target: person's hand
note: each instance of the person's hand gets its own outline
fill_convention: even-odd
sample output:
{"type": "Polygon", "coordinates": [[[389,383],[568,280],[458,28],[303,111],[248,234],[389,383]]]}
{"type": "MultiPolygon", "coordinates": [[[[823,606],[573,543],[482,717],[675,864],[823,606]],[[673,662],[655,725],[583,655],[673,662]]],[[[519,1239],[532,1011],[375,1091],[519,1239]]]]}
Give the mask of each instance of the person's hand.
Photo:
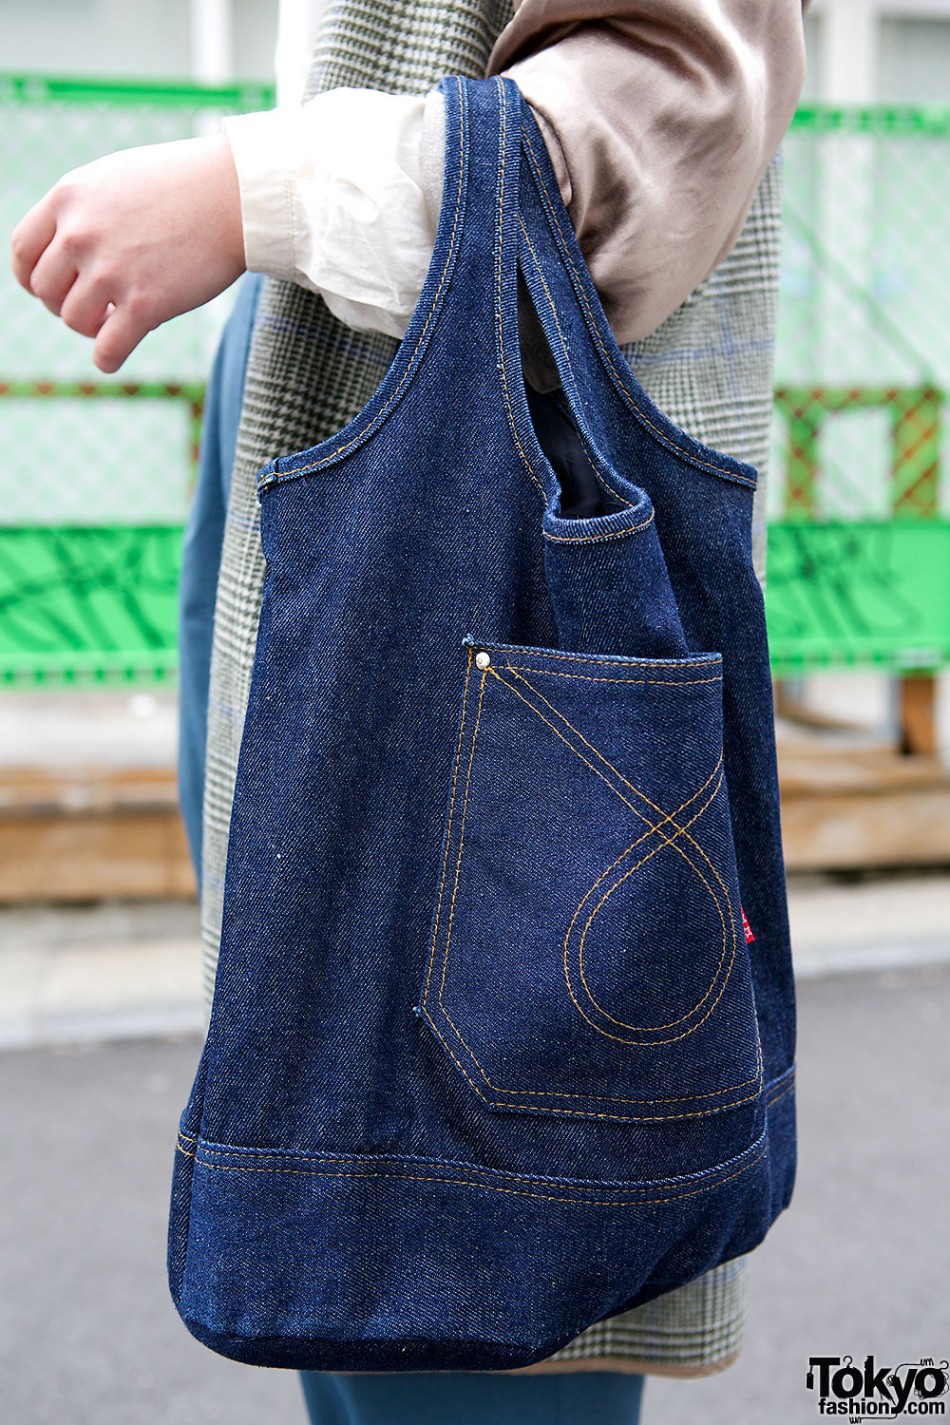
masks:
{"type": "Polygon", "coordinates": [[[164,321],[209,301],[238,277],[245,267],[239,188],[228,142],[223,136],[173,142],[121,151],[69,172],[23,218],[12,235],[13,270],[17,280],[71,328],[95,340],[93,359],[102,372],[116,372],[141,339],[164,321]]]}

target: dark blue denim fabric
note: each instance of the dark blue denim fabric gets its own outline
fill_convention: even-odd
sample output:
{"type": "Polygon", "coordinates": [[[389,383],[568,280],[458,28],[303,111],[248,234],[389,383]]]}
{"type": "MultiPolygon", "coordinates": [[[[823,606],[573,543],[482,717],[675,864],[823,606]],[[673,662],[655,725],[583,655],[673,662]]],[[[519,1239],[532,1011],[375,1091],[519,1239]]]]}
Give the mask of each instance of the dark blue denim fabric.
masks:
{"type": "Polygon", "coordinates": [[[169,1233],[172,1295],[191,1332],[240,1361],[317,1370],[489,1370],[542,1360],[592,1322],[647,1300],[756,1245],[792,1193],[794,1010],[763,603],[749,549],[755,470],[690,439],[648,401],[617,349],[576,243],[537,126],[511,82],[446,80],[447,158],[443,207],[432,265],[406,338],[375,397],[340,434],[261,471],[262,541],[268,569],[231,826],[221,954],[210,1031],[181,1129],[169,1233]],[[561,392],[527,396],[518,349],[519,272],[557,363],[561,392]]]}
{"type": "MultiPolygon", "coordinates": [[[[529,1376],[460,1372],[347,1375],[328,1372],[302,1372],[301,1379],[309,1418],[314,1425],[439,1425],[449,1419],[456,1425],[584,1425],[638,1425],[644,1377],[631,1372],[585,1371],[529,1376]]],[[[207,710],[214,597],[249,346],[263,279],[249,272],[241,281],[233,311],[223,331],[208,386],[197,488],[188,525],[181,585],[179,720],[179,798],[199,879],[207,710]]]]}
{"type": "Polygon", "coordinates": [[[202,804],[205,775],[207,715],[214,609],[225,519],[234,460],[243,383],[251,335],[263,279],[257,274],[247,274],[239,284],[236,301],[218,348],[206,396],[197,486],[185,531],[179,592],[179,730],[178,773],[179,801],[197,877],[200,884],[202,855],[202,804]]]}

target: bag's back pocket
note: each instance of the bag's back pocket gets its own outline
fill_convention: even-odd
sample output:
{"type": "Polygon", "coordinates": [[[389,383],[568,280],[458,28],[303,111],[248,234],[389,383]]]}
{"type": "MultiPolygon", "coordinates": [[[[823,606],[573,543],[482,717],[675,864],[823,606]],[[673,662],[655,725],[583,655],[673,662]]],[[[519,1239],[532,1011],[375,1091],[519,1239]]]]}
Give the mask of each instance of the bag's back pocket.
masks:
{"type": "Polygon", "coordinates": [[[464,683],[428,957],[419,1010],[472,1090],[492,1109],[637,1122],[663,1122],[718,1113],[754,1101],[761,1088],[761,1057],[736,873],[722,755],[721,658],[713,653],[666,661],[467,641],[464,683]]]}

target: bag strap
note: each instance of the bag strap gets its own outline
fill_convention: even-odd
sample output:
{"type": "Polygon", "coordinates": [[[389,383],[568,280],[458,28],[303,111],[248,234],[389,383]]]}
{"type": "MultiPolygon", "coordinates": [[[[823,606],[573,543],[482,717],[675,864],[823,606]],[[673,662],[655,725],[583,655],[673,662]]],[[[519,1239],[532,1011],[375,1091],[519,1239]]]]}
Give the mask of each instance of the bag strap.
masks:
{"type": "MultiPolygon", "coordinates": [[[[496,413],[509,434],[524,469],[550,507],[559,499],[558,480],[539,442],[525,386],[519,325],[519,272],[529,275],[528,252],[535,243],[545,249],[545,270],[540,282],[528,287],[548,342],[552,345],[567,404],[571,406],[592,464],[608,479],[609,461],[601,460],[597,440],[599,413],[595,402],[590,422],[575,407],[579,386],[575,376],[582,368],[596,366],[596,352],[579,313],[574,321],[580,345],[568,356],[556,333],[561,306],[574,300],[570,278],[547,226],[543,208],[525,211],[522,188],[525,165],[522,148],[527,109],[516,83],[499,77],[479,81],[450,76],[441,82],[446,108],[446,177],[437,249],[457,246],[458,254],[443,302],[443,320],[433,338],[433,349],[454,349],[455,356],[494,387],[496,413]],[[462,158],[457,170],[462,200],[456,234],[449,174],[456,171],[455,154],[462,158]]],[[[419,307],[431,301],[432,271],[419,307]]]]}
{"type": "Polygon", "coordinates": [[[619,346],[608,321],[562,199],[540,127],[529,106],[519,97],[511,103],[520,109],[521,137],[519,204],[519,265],[555,362],[568,405],[583,434],[593,438],[606,430],[624,431],[623,445],[604,451],[608,460],[630,462],[631,441],[638,460],[649,466],[659,453],[678,456],[688,463],[747,486],[756,483],[756,469],[696,441],[663,414],[641,386],[619,346]]]}

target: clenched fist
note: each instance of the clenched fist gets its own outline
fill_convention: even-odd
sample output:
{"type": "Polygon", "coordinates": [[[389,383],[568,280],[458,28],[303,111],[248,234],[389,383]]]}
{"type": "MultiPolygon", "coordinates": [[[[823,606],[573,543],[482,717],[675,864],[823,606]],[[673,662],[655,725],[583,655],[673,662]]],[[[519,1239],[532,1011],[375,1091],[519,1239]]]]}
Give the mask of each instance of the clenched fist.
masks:
{"type": "Polygon", "coordinates": [[[164,321],[207,302],[233,282],[245,269],[239,188],[228,142],[223,136],[165,143],[118,152],[67,173],[21,221],[12,235],[13,270],[17,280],[72,329],[95,340],[93,359],[101,371],[116,372],[143,337],[164,321]]]}

